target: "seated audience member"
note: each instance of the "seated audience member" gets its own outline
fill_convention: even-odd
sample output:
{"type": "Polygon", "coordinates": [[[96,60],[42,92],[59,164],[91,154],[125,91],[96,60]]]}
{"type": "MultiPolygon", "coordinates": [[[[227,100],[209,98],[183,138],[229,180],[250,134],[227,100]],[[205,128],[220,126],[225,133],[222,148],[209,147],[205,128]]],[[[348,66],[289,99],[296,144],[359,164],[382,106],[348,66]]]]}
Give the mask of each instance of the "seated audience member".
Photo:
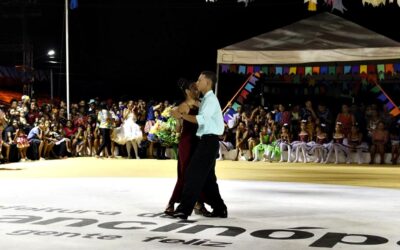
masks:
{"type": "Polygon", "coordinates": [[[303,163],[307,163],[307,152],[308,142],[310,141],[310,137],[307,131],[307,120],[302,120],[300,126],[300,132],[298,136],[299,140],[294,142],[292,146],[296,153],[294,162],[299,162],[300,152],[301,151],[303,162],[303,163]]]}
{"type": "Polygon", "coordinates": [[[247,145],[248,133],[245,123],[242,121],[240,121],[236,131],[236,146],[237,154],[235,158],[235,160],[236,162],[239,158],[239,154],[241,160],[246,160],[245,156],[243,151],[247,149],[248,143],[247,145]]]}
{"type": "Polygon", "coordinates": [[[351,152],[357,152],[357,160],[358,164],[362,164],[362,152],[368,150],[368,146],[364,141],[363,143],[363,138],[362,134],[359,130],[358,126],[357,125],[353,125],[351,129],[351,131],[347,138],[345,145],[347,145],[349,149],[348,151],[349,151],[347,158],[347,163],[351,163],[351,158],[350,160],[351,152]]]}
{"type": "Polygon", "coordinates": [[[375,162],[375,156],[377,152],[380,156],[380,164],[384,164],[385,145],[388,141],[389,137],[388,132],[385,128],[384,122],[380,121],[379,121],[376,128],[372,133],[372,142],[370,150],[371,160],[370,159],[370,164],[374,164],[375,162]]]}
{"type": "Polygon", "coordinates": [[[264,125],[259,133],[259,144],[255,146],[252,150],[253,157],[253,161],[259,161],[261,157],[262,156],[263,156],[266,151],[268,146],[271,142],[271,131],[268,127],[268,125],[264,125]]]}
{"type": "Polygon", "coordinates": [[[327,147],[328,149],[328,153],[327,158],[326,158],[324,163],[328,163],[331,156],[333,152],[335,155],[335,162],[333,163],[338,164],[339,162],[339,153],[343,152],[347,158],[348,151],[347,147],[343,144],[345,138],[346,138],[343,132],[342,131],[342,125],[340,122],[336,122],[335,130],[332,137],[332,140],[327,147]]]}
{"type": "Polygon", "coordinates": [[[397,164],[397,161],[399,156],[400,146],[399,148],[400,140],[400,121],[399,119],[396,123],[396,125],[392,127],[392,128],[390,131],[391,149],[392,156],[391,161],[393,165],[397,164]]]}
{"type": "Polygon", "coordinates": [[[282,162],[284,161],[282,152],[283,152],[286,148],[288,152],[287,157],[287,162],[290,163],[291,161],[291,141],[292,137],[290,132],[289,129],[289,125],[286,123],[282,125],[281,131],[279,145],[281,153],[280,161],[278,162],[282,162]]]}
{"type": "Polygon", "coordinates": [[[223,160],[227,158],[226,156],[228,153],[230,151],[234,149],[234,145],[232,144],[230,140],[231,134],[232,133],[230,129],[226,126],[225,125],[225,130],[223,135],[222,136],[222,140],[219,141],[219,158],[218,156],[217,160],[223,160]]]}
{"type": "Polygon", "coordinates": [[[43,160],[45,159],[42,156],[44,144],[43,139],[43,133],[45,126],[44,122],[40,120],[39,124],[31,129],[28,135],[28,140],[32,149],[32,159],[34,160],[38,159],[43,160]]]}
{"type": "Polygon", "coordinates": [[[315,143],[311,146],[310,153],[314,155],[316,159],[315,159],[314,163],[323,163],[325,160],[326,152],[327,150],[328,136],[326,132],[326,126],[323,122],[322,124],[319,124],[316,128],[315,143]]]}
{"type": "Polygon", "coordinates": [[[16,144],[20,155],[21,161],[25,161],[28,160],[27,155],[27,151],[30,146],[27,135],[25,133],[22,127],[20,127],[20,128],[16,130],[14,141],[16,144]]]}

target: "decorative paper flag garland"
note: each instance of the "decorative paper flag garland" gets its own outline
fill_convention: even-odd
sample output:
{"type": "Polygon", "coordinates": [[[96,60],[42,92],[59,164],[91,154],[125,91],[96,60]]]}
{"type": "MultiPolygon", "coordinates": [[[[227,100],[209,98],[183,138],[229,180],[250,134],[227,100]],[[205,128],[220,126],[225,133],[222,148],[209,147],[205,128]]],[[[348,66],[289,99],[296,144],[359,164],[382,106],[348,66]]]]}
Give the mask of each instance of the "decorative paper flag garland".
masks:
{"type": "Polygon", "coordinates": [[[378,74],[381,80],[383,76],[382,73],[387,74],[396,74],[400,73],[400,63],[396,63],[394,64],[379,64],[348,65],[326,66],[305,66],[307,67],[299,66],[295,66],[279,65],[275,66],[257,65],[237,65],[221,64],[220,67],[222,73],[229,73],[250,74],[254,72],[262,72],[268,75],[302,75],[300,76],[317,74],[322,75],[328,74],[332,75],[351,74],[355,75],[360,74],[364,75],[371,74],[378,74]]]}
{"type": "Polygon", "coordinates": [[[386,108],[387,108],[392,116],[396,116],[400,114],[400,110],[399,108],[385,92],[380,85],[376,82],[374,82],[375,86],[371,89],[369,90],[373,93],[378,94],[377,99],[385,103],[386,108]]]}
{"type": "Polygon", "coordinates": [[[344,6],[342,2],[342,0],[325,0],[325,2],[328,6],[332,7],[332,8],[331,12],[332,11],[336,9],[341,12],[343,13],[343,12],[347,10],[344,6]]]}
{"type": "Polygon", "coordinates": [[[304,0],[304,3],[308,3],[308,10],[311,11],[316,11],[317,9],[317,0],[304,0]]]}
{"type": "Polygon", "coordinates": [[[257,81],[258,81],[260,76],[259,72],[256,72],[249,76],[242,86],[239,89],[236,93],[231,99],[225,107],[224,106],[223,113],[232,103],[232,107],[236,112],[237,107],[244,103],[248,96],[253,90],[255,86],[257,81]]]}
{"type": "Polygon", "coordinates": [[[387,4],[386,3],[386,0],[362,0],[363,5],[367,4],[366,3],[370,4],[375,7],[377,7],[382,4],[383,5],[387,4]]]}

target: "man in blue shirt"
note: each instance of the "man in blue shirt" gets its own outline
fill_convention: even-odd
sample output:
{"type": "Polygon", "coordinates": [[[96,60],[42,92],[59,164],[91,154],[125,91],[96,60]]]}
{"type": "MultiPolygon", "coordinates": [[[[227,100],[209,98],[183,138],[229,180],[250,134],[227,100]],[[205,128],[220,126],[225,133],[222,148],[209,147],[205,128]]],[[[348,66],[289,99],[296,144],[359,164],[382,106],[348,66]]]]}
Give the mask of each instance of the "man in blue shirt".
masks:
{"type": "Polygon", "coordinates": [[[227,208],[220,195],[215,172],[216,159],[218,154],[219,146],[219,136],[223,134],[224,130],[224,123],[221,108],[218,100],[212,90],[217,80],[214,72],[203,71],[200,75],[196,84],[197,89],[204,95],[200,105],[198,115],[181,114],[178,110],[172,110],[171,115],[178,119],[183,119],[198,124],[198,129],[196,134],[200,140],[192,157],[185,175],[185,183],[182,195],[182,199],[173,216],[178,218],[185,219],[191,214],[196,202],[199,198],[201,191],[205,194],[207,203],[213,208],[213,212],[206,216],[225,218],[227,217],[227,208]]]}

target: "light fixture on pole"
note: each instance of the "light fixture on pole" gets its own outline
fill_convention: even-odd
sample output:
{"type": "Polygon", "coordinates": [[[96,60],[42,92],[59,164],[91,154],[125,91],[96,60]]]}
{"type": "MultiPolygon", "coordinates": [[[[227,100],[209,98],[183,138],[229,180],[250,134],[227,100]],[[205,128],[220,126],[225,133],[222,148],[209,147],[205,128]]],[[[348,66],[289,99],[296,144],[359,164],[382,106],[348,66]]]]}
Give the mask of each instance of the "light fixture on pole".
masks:
{"type": "Polygon", "coordinates": [[[47,54],[49,57],[50,58],[54,58],[56,53],[54,49],[50,49],[47,53],[47,54]]]}
{"type": "MultiPolygon", "coordinates": [[[[53,86],[53,70],[51,66],[50,69],[50,95],[52,102],[53,100],[53,94],[54,93],[53,86]]],[[[54,49],[50,49],[47,53],[47,57],[48,55],[49,59],[51,59],[55,58],[56,53],[54,49]]]]}

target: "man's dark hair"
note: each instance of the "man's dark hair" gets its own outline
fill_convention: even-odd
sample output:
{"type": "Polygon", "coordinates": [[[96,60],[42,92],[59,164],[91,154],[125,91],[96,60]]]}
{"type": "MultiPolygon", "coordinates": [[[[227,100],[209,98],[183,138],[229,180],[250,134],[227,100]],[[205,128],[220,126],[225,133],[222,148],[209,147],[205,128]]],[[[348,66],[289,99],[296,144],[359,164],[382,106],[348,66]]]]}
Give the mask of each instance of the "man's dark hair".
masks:
{"type": "Polygon", "coordinates": [[[217,78],[215,73],[211,71],[204,71],[200,73],[203,74],[207,79],[211,80],[212,84],[212,88],[214,88],[217,81],[217,78]]]}

